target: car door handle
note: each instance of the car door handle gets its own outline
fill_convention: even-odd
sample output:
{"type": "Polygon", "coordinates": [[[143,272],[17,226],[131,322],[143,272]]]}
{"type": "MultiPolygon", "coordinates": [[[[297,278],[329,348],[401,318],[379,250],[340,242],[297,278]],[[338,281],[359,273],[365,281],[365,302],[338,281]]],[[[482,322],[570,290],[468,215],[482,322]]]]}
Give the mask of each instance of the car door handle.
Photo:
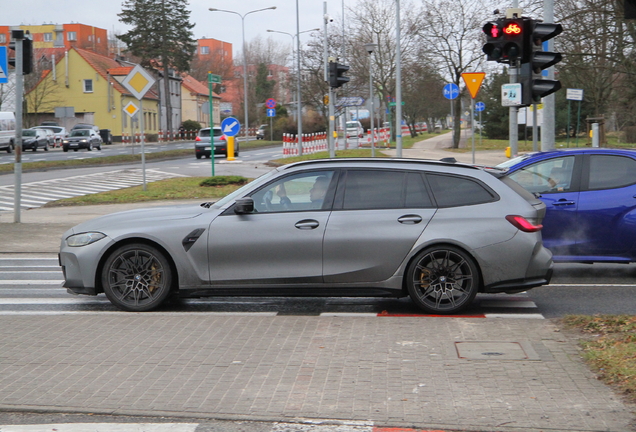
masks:
{"type": "Polygon", "coordinates": [[[314,229],[318,227],[319,226],[319,222],[315,220],[309,219],[305,219],[307,220],[302,220],[296,223],[295,227],[302,230],[314,229]]]}
{"type": "Polygon", "coordinates": [[[558,201],[557,201],[552,204],[554,206],[559,206],[574,205],[575,203],[574,201],[570,201],[563,199],[558,201]]]}
{"type": "Polygon", "coordinates": [[[405,215],[398,218],[398,222],[405,224],[417,224],[421,222],[422,221],[422,217],[418,215],[405,215]]]}

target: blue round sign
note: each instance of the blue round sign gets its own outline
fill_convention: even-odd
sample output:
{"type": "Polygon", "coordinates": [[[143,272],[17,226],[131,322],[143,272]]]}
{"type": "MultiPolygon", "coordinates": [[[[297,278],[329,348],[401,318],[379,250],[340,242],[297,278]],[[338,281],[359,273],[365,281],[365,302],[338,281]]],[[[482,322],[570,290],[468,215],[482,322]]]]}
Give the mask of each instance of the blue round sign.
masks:
{"type": "Polygon", "coordinates": [[[485,103],[481,102],[477,102],[475,105],[475,110],[479,112],[479,111],[483,111],[485,108],[485,103]]]}
{"type": "Polygon", "coordinates": [[[221,124],[222,133],[227,136],[237,136],[240,131],[240,124],[238,120],[232,117],[228,117],[223,120],[221,124]]]}
{"type": "Polygon", "coordinates": [[[457,98],[459,94],[459,88],[456,84],[452,83],[449,83],[445,85],[443,89],[443,93],[444,97],[451,100],[457,98]]]}

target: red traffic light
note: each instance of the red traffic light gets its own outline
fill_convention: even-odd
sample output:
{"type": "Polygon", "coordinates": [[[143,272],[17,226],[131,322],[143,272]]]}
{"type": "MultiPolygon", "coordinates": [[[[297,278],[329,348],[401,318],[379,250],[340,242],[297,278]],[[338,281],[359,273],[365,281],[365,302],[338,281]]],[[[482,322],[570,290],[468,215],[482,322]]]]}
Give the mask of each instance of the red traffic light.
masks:
{"type": "Polygon", "coordinates": [[[522,29],[520,25],[516,22],[510,22],[504,26],[503,31],[506,35],[515,36],[519,35],[522,33],[522,29]]]}
{"type": "Polygon", "coordinates": [[[483,27],[483,31],[488,37],[493,38],[498,38],[502,35],[501,30],[498,25],[498,24],[490,22],[486,23],[483,27]]]}

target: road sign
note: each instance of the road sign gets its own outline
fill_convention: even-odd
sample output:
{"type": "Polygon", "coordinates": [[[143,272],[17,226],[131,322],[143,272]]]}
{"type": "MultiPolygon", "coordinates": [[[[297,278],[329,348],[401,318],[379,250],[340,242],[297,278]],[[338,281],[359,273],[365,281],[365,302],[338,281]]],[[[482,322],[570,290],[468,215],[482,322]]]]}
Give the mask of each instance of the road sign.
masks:
{"type": "Polygon", "coordinates": [[[6,46],[2,46],[1,48],[0,46],[0,84],[4,83],[8,83],[8,67],[7,48],[6,46]]]}
{"type": "Polygon", "coordinates": [[[232,117],[228,117],[222,121],[221,126],[222,131],[226,136],[231,137],[238,135],[240,128],[240,124],[237,119],[232,117]]]}
{"type": "Polygon", "coordinates": [[[507,84],[502,84],[502,106],[516,106],[521,105],[522,99],[522,87],[521,83],[511,83],[507,84]]]}
{"type": "Polygon", "coordinates": [[[209,83],[221,84],[222,82],[221,76],[212,74],[208,74],[208,79],[209,83]]]}
{"type": "Polygon", "coordinates": [[[275,117],[276,115],[276,110],[273,108],[269,108],[266,110],[267,116],[268,117],[275,117]]]}
{"type": "Polygon", "coordinates": [[[462,77],[470,93],[472,98],[475,99],[479,91],[481,85],[486,74],[482,72],[477,72],[473,73],[462,73],[462,77]]]}
{"type": "Polygon", "coordinates": [[[140,65],[136,65],[122,82],[122,85],[129,91],[140,101],[146,93],[155,83],[155,79],[144,69],[140,65]]]}
{"type": "Polygon", "coordinates": [[[451,100],[457,98],[459,94],[459,89],[457,85],[453,83],[449,83],[445,85],[443,89],[443,93],[444,97],[451,100]]]}
{"type": "Polygon", "coordinates": [[[336,106],[343,107],[363,106],[365,99],[361,97],[342,97],[337,100],[336,105],[336,106]]]}
{"type": "Polygon", "coordinates": [[[132,118],[139,110],[139,109],[133,102],[129,102],[124,108],[124,111],[132,118]]]}
{"type": "Polygon", "coordinates": [[[481,102],[477,102],[475,105],[475,110],[479,112],[484,110],[485,108],[485,103],[481,102]]]}
{"type": "Polygon", "coordinates": [[[277,103],[275,99],[271,98],[268,98],[265,103],[266,107],[271,109],[276,107],[277,103]]]}
{"type": "MultiPolygon", "coordinates": [[[[388,105],[389,107],[396,106],[397,103],[395,102],[389,102],[388,105]]],[[[402,100],[401,105],[405,105],[405,102],[403,101],[402,100]]]]}
{"type": "Polygon", "coordinates": [[[574,89],[568,88],[566,94],[566,99],[569,100],[582,101],[583,99],[583,89],[574,89]]]}

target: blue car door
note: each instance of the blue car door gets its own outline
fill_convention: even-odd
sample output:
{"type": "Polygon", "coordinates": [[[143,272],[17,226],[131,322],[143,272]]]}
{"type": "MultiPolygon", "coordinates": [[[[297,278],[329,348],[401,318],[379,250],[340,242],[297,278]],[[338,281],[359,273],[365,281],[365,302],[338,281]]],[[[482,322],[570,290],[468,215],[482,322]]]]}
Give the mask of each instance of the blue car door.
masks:
{"type": "Polygon", "coordinates": [[[636,243],[636,159],[628,156],[613,155],[590,154],[585,156],[580,197],[578,207],[578,221],[580,229],[579,241],[577,245],[578,253],[583,257],[590,257],[593,261],[604,260],[631,260],[634,256],[633,248],[636,243]]]}

